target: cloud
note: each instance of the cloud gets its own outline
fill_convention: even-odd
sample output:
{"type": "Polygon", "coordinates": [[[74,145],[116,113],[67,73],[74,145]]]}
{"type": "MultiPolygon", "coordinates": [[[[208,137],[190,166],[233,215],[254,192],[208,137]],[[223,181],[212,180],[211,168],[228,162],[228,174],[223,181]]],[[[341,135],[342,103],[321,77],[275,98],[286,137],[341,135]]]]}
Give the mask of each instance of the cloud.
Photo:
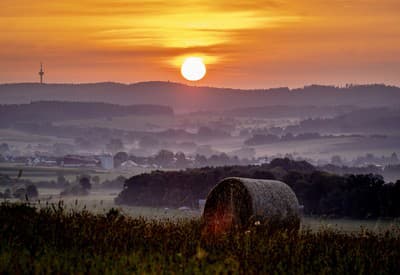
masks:
{"type": "MultiPolygon", "coordinates": [[[[388,64],[400,54],[400,19],[398,15],[400,0],[333,0],[329,1],[313,0],[260,0],[256,1],[242,0],[172,0],[168,1],[108,0],[3,0],[0,12],[0,40],[4,46],[0,51],[0,65],[4,68],[12,66],[13,60],[23,65],[23,59],[33,63],[45,59],[65,67],[65,71],[76,66],[72,73],[77,73],[79,66],[92,67],[93,71],[117,70],[117,63],[124,67],[142,67],[140,76],[157,70],[157,76],[174,71],[185,55],[201,55],[214,68],[220,68],[221,84],[228,71],[264,81],[266,69],[279,68],[280,74],[295,72],[300,68],[312,77],[317,63],[326,67],[337,66],[333,74],[337,74],[338,68],[360,65],[360,71],[367,70],[368,64],[388,64]],[[109,68],[107,64],[115,65],[109,68]]],[[[114,75],[126,75],[125,71],[115,71],[114,75]]],[[[382,68],[382,75],[390,70],[382,68]]]]}

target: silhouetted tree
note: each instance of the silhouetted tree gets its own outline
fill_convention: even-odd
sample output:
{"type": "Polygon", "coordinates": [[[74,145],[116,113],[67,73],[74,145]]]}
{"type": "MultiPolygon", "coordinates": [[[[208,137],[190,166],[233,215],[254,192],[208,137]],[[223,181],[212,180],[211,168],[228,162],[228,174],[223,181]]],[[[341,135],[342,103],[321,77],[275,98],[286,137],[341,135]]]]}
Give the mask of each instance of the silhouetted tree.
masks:
{"type": "Polygon", "coordinates": [[[8,144],[7,143],[3,143],[1,144],[0,145],[0,154],[2,154],[6,153],[10,151],[10,148],[8,144]]]}
{"type": "Polygon", "coordinates": [[[114,156],[114,166],[118,168],[122,163],[128,160],[129,160],[129,155],[125,152],[121,152],[123,151],[116,153],[114,156]]]}
{"type": "Polygon", "coordinates": [[[26,195],[30,200],[30,198],[34,198],[38,197],[39,193],[36,186],[31,184],[26,187],[26,195]]]}
{"type": "Polygon", "coordinates": [[[62,173],[58,173],[57,176],[57,184],[61,185],[65,185],[69,183],[68,182],[64,175],[62,173]]]}
{"type": "Polygon", "coordinates": [[[94,183],[94,184],[98,185],[100,182],[100,177],[96,175],[91,178],[94,183]]]}
{"type": "Polygon", "coordinates": [[[82,175],[79,180],[79,183],[81,187],[85,190],[90,190],[92,186],[90,180],[90,176],[86,175],[82,175]]]}
{"type": "Polygon", "coordinates": [[[174,153],[170,151],[166,150],[160,150],[156,156],[155,154],[154,161],[157,165],[158,165],[162,167],[169,167],[173,166],[174,160],[174,153]]]}
{"type": "Polygon", "coordinates": [[[195,166],[198,167],[202,167],[207,165],[207,159],[206,157],[202,155],[196,154],[195,159],[195,166]]]}
{"type": "Polygon", "coordinates": [[[184,168],[188,166],[189,163],[187,159],[186,158],[185,154],[183,152],[179,152],[175,154],[176,162],[176,167],[180,168],[184,168]]]}

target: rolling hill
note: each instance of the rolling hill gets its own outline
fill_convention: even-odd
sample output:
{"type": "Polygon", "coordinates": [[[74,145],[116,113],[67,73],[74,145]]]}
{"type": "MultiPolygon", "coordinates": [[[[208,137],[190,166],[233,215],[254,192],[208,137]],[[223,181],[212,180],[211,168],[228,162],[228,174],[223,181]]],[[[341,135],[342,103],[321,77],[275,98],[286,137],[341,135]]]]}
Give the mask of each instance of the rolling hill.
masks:
{"type": "Polygon", "coordinates": [[[48,84],[26,83],[0,84],[0,102],[4,104],[25,103],[42,100],[103,102],[126,105],[139,104],[160,104],[170,106],[179,112],[187,111],[211,110],[282,105],[295,106],[326,106],[351,105],[361,107],[400,106],[400,88],[392,86],[380,85],[369,85],[349,86],[341,88],[330,86],[323,86],[313,85],[298,89],[280,88],[256,90],[248,90],[221,88],[189,86],[183,84],[168,82],[143,82],[131,84],[108,83],[78,84],[48,84]]]}

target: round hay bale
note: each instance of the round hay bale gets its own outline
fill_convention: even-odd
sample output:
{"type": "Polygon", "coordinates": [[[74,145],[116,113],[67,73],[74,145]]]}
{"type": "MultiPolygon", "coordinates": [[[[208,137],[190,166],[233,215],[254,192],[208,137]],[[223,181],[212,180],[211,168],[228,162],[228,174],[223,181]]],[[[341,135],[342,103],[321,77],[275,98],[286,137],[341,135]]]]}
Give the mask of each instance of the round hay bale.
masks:
{"type": "Polygon", "coordinates": [[[206,231],[212,233],[226,232],[233,227],[247,227],[252,223],[269,222],[289,226],[299,229],[300,223],[300,208],[298,200],[292,189],[286,184],[280,181],[230,177],[224,179],[213,188],[207,197],[203,215],[206,231]]]}

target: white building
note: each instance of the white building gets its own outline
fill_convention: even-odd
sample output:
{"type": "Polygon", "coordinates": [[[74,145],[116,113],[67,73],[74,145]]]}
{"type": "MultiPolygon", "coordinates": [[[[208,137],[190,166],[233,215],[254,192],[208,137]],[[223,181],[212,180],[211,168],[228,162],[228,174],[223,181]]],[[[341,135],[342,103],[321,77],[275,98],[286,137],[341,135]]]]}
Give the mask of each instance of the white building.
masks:
{"type": "Polygon", "coordinates": [[[114,164],[113,157],[111,154],[104,154],[106,155],[102,155],[99,157],[101,164],[101,166],[103,169],[110,170],[114,168],[114,164]]]}

